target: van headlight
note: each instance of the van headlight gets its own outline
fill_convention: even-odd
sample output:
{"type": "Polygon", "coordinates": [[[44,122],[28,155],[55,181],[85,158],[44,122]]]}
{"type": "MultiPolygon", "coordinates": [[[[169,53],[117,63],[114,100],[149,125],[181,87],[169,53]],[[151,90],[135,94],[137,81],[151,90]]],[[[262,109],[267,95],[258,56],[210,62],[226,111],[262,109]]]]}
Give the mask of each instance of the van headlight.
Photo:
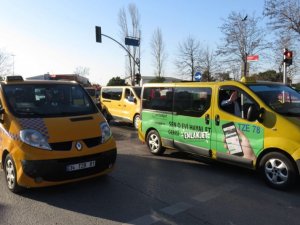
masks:
{"type": "Polygon", "coordinates": [[[20,130],[20,137],[21,141],[31,146],[39,148],[48,150],[52,150],[45,137],[39,132],[35,130],[31,129],[20,130]]]}
{"type": "Polygon", "coordinates": [[[101,134],[102,139],[102,143],[104,143],[111,138],[112,135],[111,130],[107,122],[104,122],[100,124],[101,134]]]}

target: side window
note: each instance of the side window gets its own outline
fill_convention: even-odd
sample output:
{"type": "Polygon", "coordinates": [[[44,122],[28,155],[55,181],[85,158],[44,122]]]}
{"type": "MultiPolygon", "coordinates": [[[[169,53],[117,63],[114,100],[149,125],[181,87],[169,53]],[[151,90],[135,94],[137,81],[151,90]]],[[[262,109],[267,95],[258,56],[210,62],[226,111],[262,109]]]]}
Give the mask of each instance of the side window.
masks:
{"type": "Polygon", "coordinates": [[[244,119],[247,118],[247,115],[249,107],[254,104],[257,105],[257,103],[245,92],[235,87],[225,86],[227,87],[222,87],[219,91],[219,105],[220,109],[236,116],[244,119]]]}
{"type": "Polygon", "coordinates": [[[173,96],[173,92],[172,88],[165,87],[163,88],[149,87],[151,88],[145,88],[143,94],[143,108],[145,109],[149,109],[165,111],[172,111],[173,96]]]}
{"type": "Polygon", "coordinates": [[[182,115],[196,117],[200,117],[209,109],[211,101],[211,89],[209,88],[176,88],[175,90],[174,101],[174,112],[178,115],[182,115]]]}
{"type": "Polygon", "coordinates": [[[116,100],[120,100],[122,96],[122,88],[103,88],[102,91],[102,98],[107,99],[116,100]]]}

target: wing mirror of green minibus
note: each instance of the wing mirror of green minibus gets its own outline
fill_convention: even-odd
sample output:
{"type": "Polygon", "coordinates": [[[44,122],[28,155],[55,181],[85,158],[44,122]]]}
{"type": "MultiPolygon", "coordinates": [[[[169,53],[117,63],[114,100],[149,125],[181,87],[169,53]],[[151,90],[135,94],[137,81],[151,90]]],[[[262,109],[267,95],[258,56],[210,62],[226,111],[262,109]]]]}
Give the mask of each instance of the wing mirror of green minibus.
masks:
{"type": "Polygon", "coordinates": [[[251,104],[253,105],[250,105],[247,111],[247,120],[252,122],[253,121],[258,120],[260,117],[260,111],[257,105],[251,104]]]}

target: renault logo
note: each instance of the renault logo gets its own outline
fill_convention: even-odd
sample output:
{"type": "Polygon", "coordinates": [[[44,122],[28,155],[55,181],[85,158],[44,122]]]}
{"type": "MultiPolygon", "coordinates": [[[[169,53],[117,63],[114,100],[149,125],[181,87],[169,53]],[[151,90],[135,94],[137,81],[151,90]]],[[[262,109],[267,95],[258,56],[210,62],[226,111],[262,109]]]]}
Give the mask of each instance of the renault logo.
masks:
{"type": "Polygon", "coordinates": [[[75,146],[78,151],[82,150],[82,144],[80,142],[76,142],[76,145],[75,146]]]}

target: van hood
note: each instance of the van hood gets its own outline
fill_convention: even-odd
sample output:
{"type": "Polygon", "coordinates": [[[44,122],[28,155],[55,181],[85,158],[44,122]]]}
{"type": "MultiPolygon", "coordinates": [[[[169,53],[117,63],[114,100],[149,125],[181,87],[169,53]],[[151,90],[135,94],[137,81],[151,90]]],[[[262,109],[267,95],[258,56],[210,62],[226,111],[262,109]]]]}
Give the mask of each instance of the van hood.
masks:
{"type": "Polygon", "coordinates": [[[101,131],[100,124],[105,121],[97,114],[93,114],[89,115],[79,116],[74,117],[48,118],[23,118],[19,119],[20,130],[27,129],[32,129],[38,131],[42,134],[47,138],[49,143],[58,142],[72,141],[85,139],[90,138],[101,137],[101,131]]]}

